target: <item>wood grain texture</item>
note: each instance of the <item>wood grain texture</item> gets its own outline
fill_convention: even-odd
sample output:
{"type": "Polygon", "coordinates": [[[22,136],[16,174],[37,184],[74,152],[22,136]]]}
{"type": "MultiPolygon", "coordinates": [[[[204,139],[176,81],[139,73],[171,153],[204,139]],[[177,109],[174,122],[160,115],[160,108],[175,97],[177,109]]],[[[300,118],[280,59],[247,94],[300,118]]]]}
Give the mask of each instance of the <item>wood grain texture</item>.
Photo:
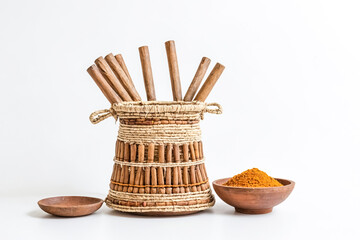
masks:
{"type": "MultiPolygon", "coordinates": [[[[124,148],[124,160],[125,162],[129,162],[130,158],[130,145],[129,143],[125,143],[124,148]]],[[[127,184],[129,183],[129,168],[128,166],[124,166],[122,167],[126,170],[124,170],[124,182],[122,183],[127,184]]],[[[127,192],[128,188],[128,186],[123,186],[123,191],[126,192],[127,192]]]]}
{"type": "MultiPolygon", "coordinates": [[[[111,178],[111,181],[112,181],[116,181],[115,180],[117,173],[118,168],[118,164],[114,164],[113,166],[113,170],[111,178]]],[[[110,189],[114,190],[115,188],[115,184],[114,184],[111,182],[110,184],[110,189]]]]}
{"type": "MultiPolygon", "coordinates": [[[[138,162],[141,163],[144,161],[144,146],[143,144],[139,144],[138,147],[138,162]]],[[[140,180],[142,172],[142,167],[137,167],[136,170],[135,181],[135,185],[140,185],[140,180]]],[[[134,186],[133,193],[137,193],[139,192],[139,188],[134,186]]]]}
{"type": "MultiPolygon", "coordinates": [[[[140,144],[138,148],[138,162],[140,163],[144,162],[145,146],[142,144],[140,144]]],[[[139,186],[144,185],[144,171],[142,167],[139,167],[138,171],[140,171],[140,175],[139,186]]],[[[139,193],[144,193],[145,191],[144,187],[140,187],[139,189],[139,193]]]]}
{"type": "Polygon", "coordinates": [[[131,77],[128,70],[124,60],[121,54],[117,54],[116,56],[115,54],[115,58],[116,60],[119,64],[126,74],[128,78],[135,89],[135,85],[134,85],[131,77]]]}
{"type": "MultiPolygon", "coordinates": [[[[180,150],[180,146],[178,144],[174,144],[174,159],[176,163],[180,163],[181,162],[180,158],[181,158],[180,150]]],[[[182,168],[178,166],[178,167],[174,168],[177,169],[178,175],[178,184],[180,185],[184,185],[183,184],[182,168]]],[[[185,188],[182,186],[178,188],[180,193],[185,193],[185,188]]],[[[175,183],[174,184],[175,186],[175,183]]]]}
{"type": "Polygon", "coordinates": [[[165,42],[166,51],[167,55],[169,70],[171,81],[172,90],[173,98],[174,101],[181,101],[182,99],[182,95],[180,77],[178,65],[175,43],[172,39],[169,41],[165,42]]]}
{"type": "MultiPolygon", "coordinates": [[[[166,161],[167,163],[171,163],[172,161],[172,145],[168,143],[166,146],[166,161]]],[[[167,168],[166,169],[166,175],[165,184],[167,185],[171,185],[172,183],[172,169],[173,168],[169,167],[167,168]]],[[[171,187],[167,187],[166,190],[166,194],[170,194],[172,193],[172,189],[171,187]]]]}
{"type": "MultiPolygon", "coordinates": [[[[190,180],[191,184],[195,184],[197,182],[196,179],[196,175],[195,166],[193,165],[191,166],[190,167],[190,180]]],[[[196,161],[195,152],[193,143],[189,143],[190,155],[190,157],[192,161],[196,161]]],[[[192,192],[196,192],[197,191],[197,187],[195,186],[191,186],[191,190],[192,192]]]]}
{"type": "Polygon", "coordinates": [[[139,48],[139,51],[142,69],[143,74],[144,82],[147,98],[148,101],[155,101],[156,99],[155,89],[154,84],[152,71],[150,59],[149,51],[147,46],[143,46],[139,48]]]}
{"type": "MultiPolygon", "coordinates": [[[[159,145],[158,148],[158,155],[159,163],[164,163],[165,161],[165,146],[163,145],[159,145]]],[[[164,185],[164,171],[162,167],[158,167],[158,173],[157,171],[158,181],[158,185],[164,185]]],[[[165,189],[166,188],[162,187],[158,189],[160,194],[165,194],[165,189]]]]}
{"type": "MultiPolygon", "coordinates": [[[[189,184],[189,168],[188,166],[184,166],[183,171],[183,182],[185,185],[189,184]]],[[[186,142],[183,146],[183,156],[184,162],[188,162],[189,160],[189,146],[186,142]]],[[[190,192],[190,188],[189,187],[185,187],[185,192],[190,192]]]]}
{"type": "Polygon", "coordinates": [[[95,60],[95,63],[105,78],[113,88],[118,95],[120,96],[123,101],[129,101],[133,100],[131,98],[125,89],[112,71],[110,67],[104,59],[103,57],[100,57],[95,60]]]}
{"type": "Polygon", "coordinates": [[[112,53],[109,53],[105,58],[106,61],[111,68],[114,73],[119,80],[122,85],[130,96],[133,101],[141,101],[141,97],[140,96],[136,90],[132,82],[128,77],[128,75],[126,73],[115,58],[112,53]]]}
{"type": "MultiPolygon", "coordinates": [[[[174,167],[173,169],[173,173],[172,178],[173,176],[172,184],[175,185],[179,185],[179,169],[178,167],[174,167]]],[[[180,157],[179,146],[176,144],[174,144],[173,147],[174,161],[175,163],[179,163],[180,161],[180,157]]],[[[179,193],[180,191],[179,187],[173,187],[173,193],[179,193]]]]}
{"type": "Polygon", "coordinates": [[[183,100],[186,101],[192,101],[196,93],[199,88],[202,81],[208,68],[211,61],[209,58],[205,57],[203,57],[198,67],[194,77],[185,95],[183,100]]]}
{"type": "MultiPolygon", "coordinates": [[[[154,143],[150,143],[148,146],[148,156],[147,162],[150,163],[154,161],[154,152],[155,148],[154,143]]],[[[145,185],[149,186],[151,182],[151,169],[150,167],[146,167],[145,170],[145,185]]],[[[150,187],[145,187],[145,193],[150,193],[150,187]]]]}
{"type": "MultiPolygon", "coordinates": [[[[116,179],[116,182],[124,183],[125,166],[121,166],[120,173],[116,179]]],[[[124,149],[125,143],[121,141],[120,142],[120,155],[119,160],[122,161],[124,160],[124,149]]],[[[124,186],[118,185],[116,185],[115,188],[116,191],[122,191],[123,187],[124,186]]]]}
{"type": "Polygon", "coordinates": [[[103,76],[100,71],[96,66],[97,65],[91,65],[87,70],[87,71],[92,78],[100,89],[104,95],[111,104],[117,103],[122,101],[120,97],[117,94],[112,88],[105,78],[103,76]]]}
{"type": "Polygon", "coordinates": [[[216,63],[216,64],[209,75],[201,88],[195,98],[196,101],[200,101],[204,102],[210,93],[214,86],[217,81],[225,68],[222,64],[218,63],[216,63]]]}
{"type": "MultiPolygon", "coordinates": [[[[115,163],[113,169],[112,178],[111,176],[111,181],[116,181],[117,176],[119,176],[120,172],[120,165],[115,163]]],[[[120,141],[118,140],[116,141],[115,152],[115,159],[118,160],[120,159],[120,141]]],[[[113,190],[115,190],[115,184],[111,182],[110,184],[110,188],[113,190]]]]}
{"type": "MultiPolygon", "coordinates": [[[[157,192],[157,190],[156,186],[158,185],[157,182],[157,171],[156,167],[151,167],[151,186],[152,186],[151,190],[151,194],[156,194],[157,192]]],[[[155,148],[155,147],[154,143],[150,143],[148,149],[148,162],[150,163],[154,162],[155,148]]]]}
{"type": "MultiPolygon", "coordinates": [[[[130,147],[130,162],[135,162],[137,153],[137,148],[136,144],[131,144],[130,147]]],[[[130,185],[134,185],[135,181],[135,168],[136,167],[132,166],[130,168],[130,178],[129,183],[130,185]]],[[[131,193],[133,192],[133,187],[131,186],[128,187],[128,192],[131,193]]]]}

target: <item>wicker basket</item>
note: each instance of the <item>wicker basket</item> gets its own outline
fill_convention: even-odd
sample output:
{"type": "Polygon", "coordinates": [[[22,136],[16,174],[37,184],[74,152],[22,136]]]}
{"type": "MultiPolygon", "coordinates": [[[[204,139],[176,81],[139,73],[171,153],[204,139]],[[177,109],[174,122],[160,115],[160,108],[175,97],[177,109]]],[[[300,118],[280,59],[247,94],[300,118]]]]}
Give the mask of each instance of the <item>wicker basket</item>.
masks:
{"type": "Polygon", "coordinates": [[[116,146],[113,172],[111,177],[110,190],[105,203],[111,208],[124,212],[152,215],[173,215],[188,214],[207,209],[214,205],[214,201],[204,164],[203,146],[201,140],[200,122],[205,112],[221,114],[221,107],[217,104],[208,104],[200,102],[123,102],[119,104],[114,104],[111,109],[94,112],[89,119],[95,124],[110,116],[115,117],[120,123],[116,146]],[[211,110],[210,106],[216,106],[211,110]]]}

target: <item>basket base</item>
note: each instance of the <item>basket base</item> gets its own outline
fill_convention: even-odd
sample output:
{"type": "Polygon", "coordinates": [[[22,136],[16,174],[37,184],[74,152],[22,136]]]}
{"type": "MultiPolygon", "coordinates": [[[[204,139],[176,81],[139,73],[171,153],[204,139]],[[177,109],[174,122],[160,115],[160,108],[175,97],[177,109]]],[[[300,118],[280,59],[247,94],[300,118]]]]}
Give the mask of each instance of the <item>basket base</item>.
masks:
{"type": "Polygon", "coordinates": [[[203,210],[201,210],[199,211],[192,211],[174,212],[129,212],[127,213],[143,216],[176,216],[187,215],[197,213],[201,211],[203,210]]]}

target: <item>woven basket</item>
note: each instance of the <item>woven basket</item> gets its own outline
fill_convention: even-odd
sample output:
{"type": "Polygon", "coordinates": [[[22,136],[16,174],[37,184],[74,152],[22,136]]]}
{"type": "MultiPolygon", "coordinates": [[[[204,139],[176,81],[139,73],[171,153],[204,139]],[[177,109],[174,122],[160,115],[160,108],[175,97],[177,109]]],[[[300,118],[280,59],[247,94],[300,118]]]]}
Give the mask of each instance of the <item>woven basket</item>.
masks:
{"type": "Polygon", "coordinates": [[[94,112],[90,117],[91,122],[95,124],[111,116],[118,120],[120,124],[116,145],[113,171],[110,184],[110,190],[105,203],[111,208],[124,212],[152,215],[174,215],[187,214],[207,209],[214,205],[214,201],[204,164],[203,146],[201,140],[200,122],[205,112],[218,114],[222,112],[220,104],[209,104],[198,102],[155,102],[124,102],[113,105],[111,109],[94,112]]]}

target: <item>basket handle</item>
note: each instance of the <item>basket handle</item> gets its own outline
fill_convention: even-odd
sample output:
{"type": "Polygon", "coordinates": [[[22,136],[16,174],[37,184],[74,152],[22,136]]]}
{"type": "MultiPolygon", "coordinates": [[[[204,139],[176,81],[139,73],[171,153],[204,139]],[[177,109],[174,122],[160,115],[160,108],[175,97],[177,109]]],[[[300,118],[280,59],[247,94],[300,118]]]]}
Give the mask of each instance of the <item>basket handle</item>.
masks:
{"type": "Polygon", "coordinates": [[[90,120],[92,124],[96,124],[110,117],[111,116],[113,116],[117,122],[117,118],[118,118],[114,109],[112,107],[109,109],[105,109],[96,111],[92,113],[89,117],[90,120]]]}
{"type": "Polygon", "coordinates": [[[203,121],[204,118],[204,113],[217,114],[222,114],[223,110],[221,105],[217,103],[206,103],[205,106],[204,110],[202,111],[200,116],[203,121]],[[211,107],[216,107],[214,108],[211,107]]]}

